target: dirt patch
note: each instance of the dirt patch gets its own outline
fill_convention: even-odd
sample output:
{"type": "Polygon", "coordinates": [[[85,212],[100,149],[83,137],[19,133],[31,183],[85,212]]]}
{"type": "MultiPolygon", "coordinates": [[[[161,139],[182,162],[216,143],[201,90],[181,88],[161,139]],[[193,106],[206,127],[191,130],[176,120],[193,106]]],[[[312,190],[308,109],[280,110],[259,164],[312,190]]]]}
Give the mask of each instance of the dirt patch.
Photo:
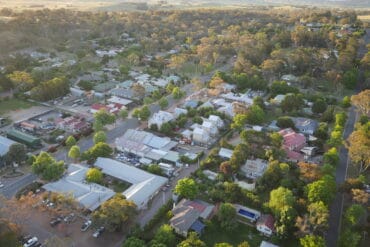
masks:
{"type": "Polygon", "coordinates": [[[23,109],[9,112],[6,114],[13,122],[16,122],[28,119],[34,117],[50,110],[51,110],[51,108],[43,106],[34,106],[32,107],[27,109],[23,109]]]}

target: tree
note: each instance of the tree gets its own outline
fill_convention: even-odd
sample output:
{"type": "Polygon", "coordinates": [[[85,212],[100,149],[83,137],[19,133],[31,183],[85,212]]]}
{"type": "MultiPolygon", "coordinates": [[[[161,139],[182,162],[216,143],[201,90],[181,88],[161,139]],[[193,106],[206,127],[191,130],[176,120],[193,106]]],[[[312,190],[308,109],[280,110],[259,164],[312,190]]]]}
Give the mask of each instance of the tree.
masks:
{"type": "Polygon", "coordinates": [[[283,187],[280,187],[270,192],[270,198],[268,204],[269,207],[274,213],[276,215],[285,207],[291,207],[294,205],[295,199],[291,190],[288,189],[283,187]]]}
{"type": "Polygon", "coordinates": [[[234,246],[228,243],[217,243],[213,246],[216,247],[232,247],[234,246]]]}
{"type": "Polygon", "coordinates": [[[46,101],[60,97],[65,95],[70,91],[70,87],[69,82],[65,77],[61,77],[61,78],[56,77],[48,81],[42,82],[37,86],[33,88],[32,89],[30,93],[31,97],[31,98],[42,101],[46,101]]]}
{"type": "Polygon", "coordinates": [[[306,235],[306,236],[300,239],[300,246],[305,247],[326,247],[325,240],[320,236],[310,235],[306,235]]]}
{"type": "Polygon", "coordinates": [[[366,192],[364,190],[358,189],[351,189],[351,191],[352,197],[354,202],[365,205],[367,204],[370,198],[370,195],[366,192]]]}
{"type": "Polygon", "coordinates": [[[99,122],[104,126],[108,124],[112,124],[114,123],[116,119],[115,115],[108,112],[104,109],[102,109],[94,113],[94,119],[99,122]]]}
{"type": "Polygon", "coordinates": [[[127,238],[124,242],[122,246],[123,247],[146,247],[146,244],[144,240],[143,242],[143,240],[132,236],[132,237],[127,238]]]}
{"type": "Polygon", "coordinates": [[[120,230],[125,226],[132,222],[137,213],[136,209],[136,205],[131,201],[126,200],[122,194],[116,194],[114,197],[106,201],[101,205],[99,209],[94,212],[92,216],[93,220],[97,225],[101,225],[105,226],[107,230],[111,232],[115,231],[120,230]]]}
{"type": "Polygon", "coordinates": [[[159,106],[160,106],[162,110],[166,108],[168,105],[168,101],[166,97],[162,97],[159,101],[159,106]]]}
{"type": "Polygon", "coordinates": [[[348,228],[341,232],[340,237],[339,243],[339,247],[347,247],[351,246],[355,247],[359,246],[359,244],[361,240],[361,235],[353,230],[349,228],[348,228]]]}
{"type": "Polygon", "coordinates": [[[189,199],[194,199],[198,193],[198,186],[194,180],[190,178],[183,178],[178,181],[175,187],[175,193],[182,197],[189,199]]]}
{"type": "Polygon", "coordinates": [[[6,162],[6,163],[10,164],[14,162],[18,164],[19,165],[27,159],[27,154],[25,146],[23,144],[15,143],[10,146],[5,158],[6,162]]]}
{"type": "Polygon", "coordinates": [[[340,160],[338,152],[336,148],[334,147],[333,147],[328,150],[328,151],[324,153],[323,158],[324,163],[329,164],[335,167],[339,164],[339,160],[340,160]]]}
{"type": "Polygon", "coordinates": [[[150,114],[150,110],[149,107],[145,105],[145,106],[142,107],[139,114],[139,118],[143,121],[149,120],[147,119],[149,118],[151,113],[150,114]]]}
{"type": "Polygon", "coordinates": [[[367,122],[365,125],[361,126],[356,130],[352,132],[348,139],[347,138],[346,147],[348,148],[350,159],[351,157],[352,162],[359,166],[359,173],[362,173],[366,171],[370,166],[370,122],[367,122]]]}
{"type": "Polygon", "coordinates": [[[258,106],[263,110],[265,110],[266,106],[264,101],[262,97],[260,96],[256,96],[258,97],[253,98],[253,105],[257,105],[258,106]]]}
{"type": "Polygon", "coordinates": [[[211,88],[215,88],[219,87],[223,82],[224,84],[224,80],[218,76],[213,76],[213,77],[209,83],[209,87],[211,88]]]}
{"type": "Polygon", "coordinates": [[[34,81],[31,75],[28,73],[24,71],[14,71],[14,72],[6,76],[12,81],[14,87],[19,90],[22,91],[26,91],[30,89],[31,89],[34,84],[34,81]]]}
{"type": "Polygon", "coordinates": [[[358,224],[363,216],[366,214],[366,209],[362,206],[358,204],[353,204],[346,210],[345,214],[345,218],[347,222],[351,224],[351,226],[354,226],[358,224]]]}
{"type": "Polygon", "coordinates": [[[282,238],[287,238],[288,234],[292,232],[295,226],[296,216],[297,218],[297,213],[295,209],[293,207],[289,206],[283,206],[277,214],[277,219],[275,223],[275,228],[278,235],[282,238]]]}
{"type": "Polygon", "coordinates": [[[244,241],[237,246],[238,247],[250,247],[249,243],[246,241],[244,241]]]}
{"type": "Polygon", "coordinates": [[[102,142],[100,142],[96,144],[88,150],[88,155],[90,155],[90,158],[94,160],[99,157],[111,157],[109,156],[113,153],[113,149],[107,144],[102,142]]]}
{"type": "Polygon", "coordinates": [[[336,185],[335,181],[333,177],[329,175],[324,175],[321,179],[311,183],[307,185],[307,195],[309,202],[313,203],[314,202],[318,202],[322,201],[325,205],[328,205],[332,200],[335,196],[336,189],[336,185]]]}
{"type": "Polygon", "coordinates": [[[300,94],[288,94],[290,95],[286,95],[286,96],[281,103],[280,106],[284,113],[285,112],[290,112],[300,110],[304,103],[303,98],[304,97],[300,94]]]}
{"type": "Polygon", "coordinates": [[[128,116],[128,111],[126,109],[122,109],[121,111],[120,109],[119,115],[122,119],[126,119],[128,116]]]}
{"type": "Polygon", "coordinates": [[[73,136],[69,136],[66,140],[65,143],[68,148],[70,148],[75,145],[76,145],[77,141],[76,140],[73,136]]]}
{"type": "Polygon", "coordinates": [[[32,165],[32,171],[37,174],[40,175],[44,179],[49,181],[58,179],[61,177],[65,170],[64,166],[64,162],[62,161],[57,162],[51,155],[45,152],[41,152],[36,158],[32,165]]]}
{"type": "Polygon", "coordinates": [[[206,244],[202,241],[199,238],[196,232],[191,232],[187,235],[189,236],[183,241],[178,244],[177,247],[206,247],[206,244]]]}
{"type": "Polygon", "coordinates": [[[181,98],[186,94],[182,91],[181,91],[179,87],[174,87],[172,91],[172,94],[174,99],[179,99],[181,98]]]}
{"type": "Polygon", "coordinates": [[[312,164],[304,162],[299,162],[298,164],[300,175],[300,179],[301,179],[306,182],[311,182],[317,180],[321,177],[321,172],[317,164],[312,164]]]}
{"type": "Polygon", "coordinates": [[[217,213],[217,218],[220,222],[221,227],[225,230],[230,232],[236,229],[237,225],[236,219],[237,213],[236,215],[236,210],[232,204],[228,203],[222,203],[220,206],[219,210],[217,213]]]}
{"type": "Polygon", "coordinates": [[[368,90],[365,90],[356,95],[354,95],[351,97],[351,101],[353,105],[360,109],[361,113],[365,115],[369,115],[370,111],[370,89],[366,89],[368,90]]]}
{"type": "Polygon", "coordinates": [[[325,112],[325,111],[327,108],[327,104],[323,99],[319,99],[315,101],[312,106],[312,112],[317,114],[325,112]]]}
{"type": "Polygon", "coordinates": [[[295,127],[295,125],[293,121],[290,117],[286,116],[282,116],[277,119],[277,121],[276,125],[280,128],[290,128],[294,129],[295,127]]]}
{"type": "Polygon", "coordinates": [[[147,171],[153,174],[162,175],[163,175],[163,171],[159,165],[157,164],[150,164],[152,165],[148,166],[147,171]]]}
{"type": "Polygon", "coordinates": [[[252,105],[248,110],[247,117],[246,122],[247,120],[247,123],[255,125],[258,124],[262,124],[265,120],[265,113],[261,107],[257,105],[252,105]]]}
{"type": "Polygon", "coordinates": [[[342,82],[347,89],[355,89],[358,79],[359,72],[358,69],[354,68],[350,70],[349,70],[344,73],[342,78],[342,82]]]}
{"type": "Polygon", "coordinates": [[[241,129],[245,125],[248,118],[249,117],[245,114],[236,114],[233,119],[233,121],[231,125],[231,128],[236,129],[241,129]]]}
{"type": "Polygon", "coordinates": [[[103,174],[99,169],[95,168],[90,168],[86,173],[86,181],[90,183],[98,183],[98,184],[102,182],[103,178],[103,174]]]}
{"type": "Polygon", "coordinates": [[[176,237],[171,226],[167,224],[164,224],[158,229],[154,236],[153,241],[164,244],[165,246],[170,247],[175,246],[176,241],[176,237]]]}
{"type": "Polygon", "coordinates": [[[20,246],[19,241],[19,237],[20,231],[19,227],[15,224],[2,218],[0,218],[0,246],[13,247],[18,247],[20,246]]]}
{"type": "Polygon", "coordinates": [[[225,161],[221,163],[219,167],[219,170],[224,174],[230,176],[232,173],[232,168],[230,164],[230,162],[226,161],[225,161]]]}
{"type": "Polygon", "coordinates": [[[75,145],[71,147],[68,153],[68,157],[72,158],[72,159],[76,160],[80,157],[81,153],[80,151],[80,147],[76,145],[75,145]]]}
{"type": "Polygon", "coordinates": [[[167,122],[165,123],[163,123],[160,128],[160,132],[165,134],[168,135],[172,134],[172,127],[171,123],[167,122]]]}
{"type": "Polygon", "coordinates": [[[107,137],[105,133],[106,132],[100,131],[99,131],[95,133],[93,138],[94,144],[96,144],[100,142],[104,142],[105,143],[107,139],[107,137]]]}
{"type": "Polygon", "coordinates": [[[347,108],[351,106],[351,100],[349,96],[345,96],[342,101],[342,107],[347,108]]]}
{"type": "Polygon", "coordinates": [[[309,223],[310,223],[313,230],[315,232],[318,230],[325,230],[328,226],[329,211],[327,206],[321,201],[317,202],[315,202],[308,205],[307,209],[309,214],[308,217],[309,223]]]}

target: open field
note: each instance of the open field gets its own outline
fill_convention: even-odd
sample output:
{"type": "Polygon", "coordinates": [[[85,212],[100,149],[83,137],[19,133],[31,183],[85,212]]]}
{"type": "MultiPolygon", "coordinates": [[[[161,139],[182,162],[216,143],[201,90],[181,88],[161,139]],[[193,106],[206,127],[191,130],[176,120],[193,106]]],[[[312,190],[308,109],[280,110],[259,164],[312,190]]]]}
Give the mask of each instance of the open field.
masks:
{"type": "Polygon", "coordinates": [[[359,15],[357,18],[362,21],[366,22],[370,22],[370,15],[359,15]]]}
{"type": "Polygon", "coordinates": [[[11,111],[16,111],[22,109],[27,109],[33,106],[34,106],[34,104],[30,102],[20,100],[13,98],[5,101],[1,101],[0,104],[0,115],[5,114],[11,111]]]}

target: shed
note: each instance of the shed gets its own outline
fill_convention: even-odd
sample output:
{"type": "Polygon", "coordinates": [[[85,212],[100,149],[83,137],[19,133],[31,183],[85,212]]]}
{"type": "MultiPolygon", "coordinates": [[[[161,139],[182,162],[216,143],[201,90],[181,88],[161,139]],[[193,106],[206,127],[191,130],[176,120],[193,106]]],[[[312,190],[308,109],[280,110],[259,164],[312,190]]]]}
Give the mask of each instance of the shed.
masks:
{"type": "Polygon", "coordinates": [[[41,142],[40,138],[39,138],[14,129],[12,129],[6,133],[8,138],[13,140],[24,144],[30,147],[37,147],[41,146],[41,142]]]}

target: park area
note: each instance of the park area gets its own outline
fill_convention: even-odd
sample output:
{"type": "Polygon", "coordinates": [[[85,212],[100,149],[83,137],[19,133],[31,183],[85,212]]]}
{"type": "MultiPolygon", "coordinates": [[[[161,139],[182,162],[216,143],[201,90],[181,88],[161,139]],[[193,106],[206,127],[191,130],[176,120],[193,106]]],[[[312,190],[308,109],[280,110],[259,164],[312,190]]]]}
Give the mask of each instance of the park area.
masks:
{"type": "Polygon", "coordinates": [[[7,113],[11,111],[14,111],[22,109],[27,109],[33,106],[34,106],[34,104],[30,102],[17,99],[13,98],[6,100],[1,100],[0,103],[0,115],[2,115],[7,113]]]}

